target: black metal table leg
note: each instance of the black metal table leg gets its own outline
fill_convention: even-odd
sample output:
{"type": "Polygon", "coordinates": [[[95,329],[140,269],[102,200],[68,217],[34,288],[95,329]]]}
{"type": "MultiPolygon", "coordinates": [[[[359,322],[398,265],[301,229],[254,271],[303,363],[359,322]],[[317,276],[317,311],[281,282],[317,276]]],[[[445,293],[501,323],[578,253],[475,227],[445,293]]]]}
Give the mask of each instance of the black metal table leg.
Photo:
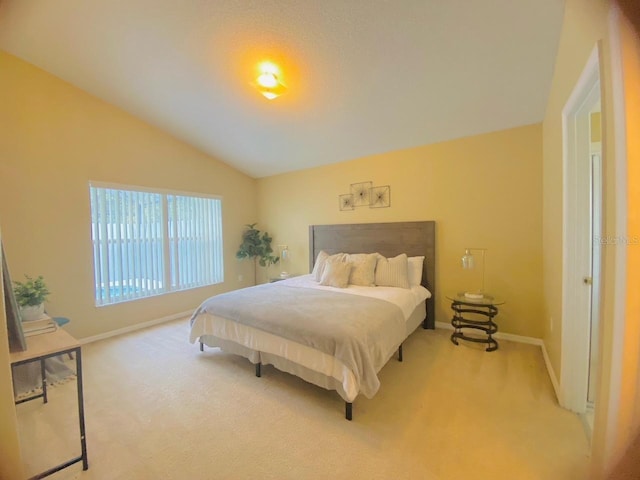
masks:
{"type": "Polygon", "coordinates": [[[84,414],[83,385],[81,354],[81,349],[79,346],[76,350],[76,369],[77,389],[80,431],[81,451],[83,466],[83,470],[88,470],[88,459],[86,443],[85,421],[84,414]]]}
{"type": "Polygon", "coordinates": [[[47,390],[46,374],[45,363],[45,359],[41,357],[40,362],[41,371],[42,385],[42,389],[43,403],[48,403],[47,390]]]}
{"type": "Polygon", "coordinates": [[[454,328],[450,338],[454,344],[458,345],[458,339],[479,343],[487,344],[486,351],[490,352],[498,349],[498,342],[492,337],[498,330],[498,325],[492,320],[498,314],[498,308],[492,304],[481,305],[468,302],[453,301],[451,307],[454,313],[451,323],[454,328]],[[473,329],[481,331],[487,335],[486,338],[480,338],[469,336],[464,333],[464,329],[473,329]],[[473,320],[468,318],[464,318],[464,315],[469,313],[488,318],[485,320],[473,320]]]}
{"type": "Polygon", "coordinates": [[[349,421],[353,420],[352,419],[352,405],[354,405],[350,402],[345,402],[345,418],[349,421]]]}

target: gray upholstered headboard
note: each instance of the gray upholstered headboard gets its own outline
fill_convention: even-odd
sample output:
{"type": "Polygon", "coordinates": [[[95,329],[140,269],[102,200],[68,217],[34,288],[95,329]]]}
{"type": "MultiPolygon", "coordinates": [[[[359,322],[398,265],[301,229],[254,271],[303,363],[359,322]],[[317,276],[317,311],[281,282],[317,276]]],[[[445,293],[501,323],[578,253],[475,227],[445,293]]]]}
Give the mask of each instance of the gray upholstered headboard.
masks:
{"type": "Polygon", "coordinates": [[[330,254],[341,253],[379,253],[387,257],[392,257],[402,253],[412,256],[425,256],[422,283],[431,293],[432,297],[427,302],[427,319],[425,323],[425,328],[435,328],[435,315],[434,300],[436,296],[435,281],[435,221],[412,222],[324,225],[313,225],[309,227],[309,257],[310,272],[319,251],[323,250],[330,254]]]}

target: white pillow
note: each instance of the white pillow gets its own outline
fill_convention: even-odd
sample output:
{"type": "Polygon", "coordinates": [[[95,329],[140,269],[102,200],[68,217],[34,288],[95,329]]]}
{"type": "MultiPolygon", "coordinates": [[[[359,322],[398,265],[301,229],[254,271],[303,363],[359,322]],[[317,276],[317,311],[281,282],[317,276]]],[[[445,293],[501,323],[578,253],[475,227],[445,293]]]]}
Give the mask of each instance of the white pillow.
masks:
{"type": "Polygon", "coordinates": [[[346,288],[349,283],[349,279],[352,268],[352,265],[338,260],[324,262],[325,264],[320,283],[322,285],[340,288],[346,288]]]}
{"type": "Polygon", "coordinates": [[[324,264],[329,256],[330,255],[323,250],[321,250],[318,254],[315,261],[312,272],[311,273],[316,281],[319,281],[321,277],[321,267],[324,268],[324,264]]]}
{"type": "Polygon", "coordinates": [[[423,268],[423,265],[425,257],[423,256],[418,256],[414,257],[408,257],[408,276],[410,287],[417,286],[421,285],[423,268]]]}
{"type": "Polygon", "coordinates": [[[330,255],[324,251],[320,251],[317,256],[312,273],[312,274],[317,282],[321,282],[322,275],[327,261],[332,260],[343,261],[345,254],[343,253],[339,253],[334,255],[330,255]]]}
{"type": "Polygon", "coordinates": [[[378,254],[377,264],[375,274],[375,283],[379,286],[389,286],[409,289],[410,287],[408,277],[408,260],[406,254],[401,254],[393,258],[388,259],[378,254]]]}
{"type": "Polygon", "coordinates": [[[349,284],[363,286],[375,286],[375,270],[377,262],[377,254],[346,254],[344,260],[344,261],[352,265],[352,268],[349,280],[349,284]]]}

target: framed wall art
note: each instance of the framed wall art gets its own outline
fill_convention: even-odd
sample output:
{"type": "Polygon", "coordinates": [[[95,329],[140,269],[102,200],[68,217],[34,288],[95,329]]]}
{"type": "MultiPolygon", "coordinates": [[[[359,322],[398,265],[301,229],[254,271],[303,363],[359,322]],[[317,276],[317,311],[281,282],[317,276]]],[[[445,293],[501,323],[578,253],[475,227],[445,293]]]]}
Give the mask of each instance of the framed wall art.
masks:
{"type": "Polygon", "coordinates": [[[370,208],[384,208],[390,206],[390,186],[386,186],[372,187],[370,191],[370,208]]]}
{"type": "Polygon", "coordinates": [[[339,207],[341,211],[352,210],[354,210],[354,199],[352,194],[342,194],[344,195],[339,195],[339,207]]]}
{"type": "Polygon", "coordinates": [[[339,195],[339,210],[344,211],[353,210],[357,207],[382,208],[390,207],[390,186],[374,186],[372,181],[354,183],[350,185],[350,193],[339,195]]]}
{"type": "Polygon", "coordinates": [[[351,188],[350,190],[353,197],[354,206],[368,206],[370,203],[370,191],[372,187],[372,182],[371,181],[367,182],[363,182],[351,184],[351,188]]]}

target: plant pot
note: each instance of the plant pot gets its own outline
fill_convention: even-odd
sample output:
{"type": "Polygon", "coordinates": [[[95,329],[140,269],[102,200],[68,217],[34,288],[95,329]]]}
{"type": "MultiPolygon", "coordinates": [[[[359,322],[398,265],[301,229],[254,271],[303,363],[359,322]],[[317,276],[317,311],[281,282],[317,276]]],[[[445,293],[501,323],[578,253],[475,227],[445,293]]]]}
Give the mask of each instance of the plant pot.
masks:
{"type": "Polygon", "coordinates": [[[40,319],[44,313],[44,303],[36,306],[28,306],[20,307],[20,312],[22,321],[31,321],[40,319]]]}

